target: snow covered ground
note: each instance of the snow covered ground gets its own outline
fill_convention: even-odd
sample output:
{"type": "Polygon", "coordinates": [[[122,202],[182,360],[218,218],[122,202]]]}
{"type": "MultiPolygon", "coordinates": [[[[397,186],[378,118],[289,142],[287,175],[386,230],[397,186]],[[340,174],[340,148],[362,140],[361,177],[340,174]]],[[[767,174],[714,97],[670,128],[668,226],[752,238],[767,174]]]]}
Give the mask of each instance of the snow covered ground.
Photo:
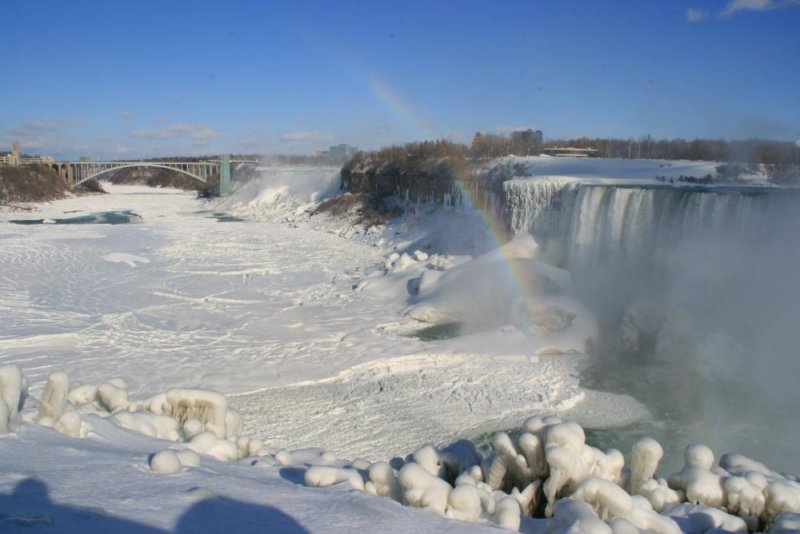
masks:
{"type": "MultiPolygon", "coordinates": [[[[535,264],[535,243],[516,241],[470,262],[470,257],[492,248],[492,240],[473,213],[454,212],[409,216],[390,228],[363,233],[346,220],[306,215],[305,206],[331,187],[332,171],[302,170],[301,178],[284,168],[220,201],[205,204],[186,192],[104,184],[111,194],[71,198],[33,207],[33,212],[0,211],[0,366],[17,365],[31,383],[24,414],[0,440],[0,527],[28,531],[217,532],[222,530],[291,532],[410,531],[481,531],[492,527],[455,521],[350,489],[348,483],[325,489],[304,487],[307,464],[387,460],[411,453],[427,442],[439,445],[497,430],[519,427],[529,414],[557,413],[589,426],[620,425],[648,415],[631,397],[581,390],[575,374],[592,321],[576,304],[557,294],[561,274],[535,264]],[[84,438],[69,437],[34,423],[49,375],[65,371],[72,384],[98,385],[114,378],[124,378],[131,406],[117,410],[141,412],[145,398],[176,388],[201,388],[222,392],[242,417],[241,435],[263,441],[269,454],[225,462],[203,454],[198,465],[171,475],[155,475],[149,466],[151,455],[171,447],[181,450],[194,445],[156,439],[114,424],[108,414],[88,404],[79,408],[84,438]],[[413,318],[450,317],[472,325],[475,316],[454,315],[472,300],[474,310],[487,306],[487,295],[506,300],[516,289],[522,292],[509,317],[480,317],[481,326],[451,339],[423,341],[412,335],[425,326],[413,318]],[[112,210],[132,210],[142,222],[116,225],[12,224],[11,219],[59,219],[112,210]],[[538,274],[542,287],[519,287],[519,272],[538,274]],[[215,212],[242,217],[243,221],[222,222],[215,212]],[[323,186],[315,189],[308,173],[321,175],[323,186]],[[285,183],[301,184],[299,195],[285,183]]],[[[533,521],[522,524],[530,532],[558,526],[533,521]]]]}
{"type": "MultiPolygon", "coordinates": [[[[404,239],[423,239],[430,229],[410,226],[389,237],[359,235],[345,222],[298,216],[297,205],[251,193],[223,201],[232,214],[248,215],[247,222],[220,222],[212,216],[217,207],[182,191],[103,184],[111,194],[76,197],[34,207],[32,212],[0,212],[0,365],[16,364],[29,380],[33,407],[50,373],[64,370],[73,384],[99,384],[113,377],[125,378],[131,398],[142,398],[175,387],[199,387],[223,392],[243,416],[244,434],[263,439],[269,451],[319,446],[344,458],[387,459],[429,442],[437,443],[519,424],[527,414],[575,408],[585,396],[572,373],[580,356],[536,357],[523,334],[499,329],[450,340],[423,342],[407,335],[421,326],[403,313],[407,307],[406,281],[420,265],[386,275],[382,269],[394,245],[404,239]],[[130,210],[141,216],[141,223],[112,225],[12,224],[15,219],[59,219],[112,210],[130,210]]],[[[267,517],[284,511],[306,528],[316,531],[345,531],[364,523],[397,527],[410,522],[436,531],[446,527],[436,518],[344,492],[319,494],[282,478],[279,468],[251,468],[203,459],[215,476],[197,473],[155,479],[147,467],[146,456],[166,446],[88,415],[89,437],[79,441],[29,423],[0,439],[0,495],[17,510],[2,520],[54,524],[65,531],[106,517],[170,529],[198,503],[189,488],[211,488],[235,508],[255,499],[267,517]],[[338,524],[326,518],[325,507],[345,507],[338,524]]],[[[618,423],[641,416],[642,408],[632,402],[589,393],[617,409],[605,422],[618,423]]],[[[587,422],[599,420],[595,408],[577,410],[587,422]]]]}

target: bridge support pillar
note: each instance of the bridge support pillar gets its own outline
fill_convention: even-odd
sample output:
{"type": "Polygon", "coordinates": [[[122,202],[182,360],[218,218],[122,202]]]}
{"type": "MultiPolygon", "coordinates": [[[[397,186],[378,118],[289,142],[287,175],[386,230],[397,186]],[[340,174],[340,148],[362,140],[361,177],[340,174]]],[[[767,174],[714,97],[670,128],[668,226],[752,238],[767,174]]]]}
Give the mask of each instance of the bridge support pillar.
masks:
{"type": "Polygon", "coordinates": [[[221,155],[220,162],[220,182],[219,189],[220,195],[228,195],[230,192],[231,166],[230,161],[230,155],[221,155]]]}

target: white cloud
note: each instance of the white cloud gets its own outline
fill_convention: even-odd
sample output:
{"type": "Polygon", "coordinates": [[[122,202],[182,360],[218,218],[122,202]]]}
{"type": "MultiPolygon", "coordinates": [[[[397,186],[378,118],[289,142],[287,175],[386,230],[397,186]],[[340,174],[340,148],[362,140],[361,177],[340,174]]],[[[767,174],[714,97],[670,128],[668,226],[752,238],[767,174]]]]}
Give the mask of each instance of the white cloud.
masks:
{"type": "Polygon", "coordinates": [[[75,120],[69,120],[53,121],[49,122],[35,119],[20,124],[5,133],[22,137],[49,132],[59,132],[69,127],[73,127],[84,126],[83,121],[75,120]]]}
{"type": "Polygon", "coordinates": [[[59,150],[63,147],[72,146],[74,142],[75,133],[68,130],[77,127],[84,126],[84,122],[79,120],[68,120],[46,121],[38,119],[31,119],[6,130],[0,130],[0,151],[10,146],[12,142],[19,142],[23,153],[34,154],[50,153],[59,150]]]}
{"type": "Polygon", "coordinates": [[[170,139],[182,137],[189,137],[196,143],[204,143],[211,139],[220,137],[222,134],[214,130],[206,124],[176,123],[160,129],[142,130],[135,130],[130,133],[132,137],[143,139],[170,139]]]}
{"type": "Polygon", "coordinates": [[[134,113],[130,111],[120,111],[119,114],[121,117],[126,118],[132,117],[134,113]]]}
{"type": "Polygon", "coordinates": [[[694,23],[698,23],[703,21],[708,18],[708,13],[704,10],[699,8],[691,7],[686,11],[686,17],[687,21],[694,23]]]}
{"type": "Polygon", "coordinates": [[[767,11],[786,8],[794,6],[800,6],[800,0],[730,0],[719,14],[722,16],[730,16],[741,11],[767,11]]]}
{"type": "Polygon", "coordinates": [[[328,142],[333,138],[330,134],[325,134],[318,131],[285,131],[280,136],[280,140],[284,142],[302,142],[309,143],[328,142]]]}

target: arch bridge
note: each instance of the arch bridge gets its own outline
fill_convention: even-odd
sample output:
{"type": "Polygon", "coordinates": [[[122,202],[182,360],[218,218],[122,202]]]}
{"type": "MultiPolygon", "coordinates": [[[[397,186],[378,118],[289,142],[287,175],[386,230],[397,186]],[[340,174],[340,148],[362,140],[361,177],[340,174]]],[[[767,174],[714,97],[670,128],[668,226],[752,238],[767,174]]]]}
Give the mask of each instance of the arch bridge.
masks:
{"type": "Polygon", "coordinates": [[[258,165],[257,161],[239,160],[231,160],[229,156],[223,155],[217,160],[187,161],[77,161],[55,162],[51,165],[52,169],[73,186],[79,185],[89,180],[97,178],[109,172],[120,169],[136,167],[169,169],[185,175],[206,184],[212,177],[219,176],[220,184],[220,194],[228,194],[230,190],[231,165],[247,164],[258,165]]]}

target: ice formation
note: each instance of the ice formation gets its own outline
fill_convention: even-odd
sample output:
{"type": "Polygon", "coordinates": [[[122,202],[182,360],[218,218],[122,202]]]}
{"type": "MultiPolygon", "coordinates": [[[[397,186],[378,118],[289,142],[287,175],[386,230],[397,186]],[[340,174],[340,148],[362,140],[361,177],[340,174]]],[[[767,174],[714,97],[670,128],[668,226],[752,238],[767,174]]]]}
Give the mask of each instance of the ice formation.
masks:
{"type": "Polygon", "coordinates": [[[19,368],[15,365],[5,365],[0,368],[0,397],[7,408],[8,412],[8,418],[13,420],[22,409],[25,400],[27,396],[27,381],[19,368]]]}
{"type": "MultiPolygon", "coordinates": [[[[516,435],[498,431],[490,440],[491,452],[484,457],[471,442],[462,439],[442,449],[427,443],[403,460],[396,458],[390,462],[342,461],[320,449],[282,451],[261,461],[267,465],[303,466],[306,486],[323,487],[344,483],[356,490],[424,509],[441,516],[467,522],[492,523],[513,531],[525,529],[527,521],[544,520],[544,532],[650,532],[661,533],[726,531],[735,532],[794,532],[800,522],[800,482],[794,477],[777,473],[761,463],[738,454],[725,454],[715,466],[713,450],[699,443],[686,447],[684,468],[665,479],[656,477],[663,451],[658,441],[644,437],[633,444],[628,470],[620,450],[601,451],[587,444],[582,426],[552,416],[527,418],[516,435]]],[[[240,435],[241,419],[220,394],[203,390],[174,389],[142,401],[129,401],[125,381],[114,379],[97,386],[86,385],[69,390],[69,379],[63,372],[50,375],[40,401],[37,417],[25,417],[72,437],[86,437],[88,427],[80,415],[88,412],[136,432],[179,443],[149,456],[148,464],[153,473],[174,474],[199,465],[203,454],[226,462],[265,454],[262,443],[240,435]]],[[[10,407],[21,408],[26,382],[18,369],[7,366],[0,370],[0,430],[8,430],[8,422],[18,416],[10,407]]]]}
{"type": "MultiPolygon", "coordinates": [[[[35,421],[70,437],[82,438],[87,436],[90,426],[81,418],[83,413],[99,415],[119,426],[154,438],[177,442],[188,442],[185,449],[178,451],[163,451],[151,458],[150,466],[155,473],[174,472],[173,455],[177,457],[181,466],[191,467],[199,465],[199,453],[227,461],[265,454],[263,442],[241,435],[241,418],[235,410],[228,408],[226,399],[219,393],[204,390],[174,389],[139,402],[131,402],[128,397],[126,381],[119,378],[111,379],[98,386],[87,384],[70,389],[70,379],[63,371],[51,374],[43,391],[35,421]]],[[[8,431],[10,422],[17,418],[17,410],[21,409],[27,392],[27,381],[16,366],[0,367],[0,434],[8,431]]]]}
{"type": "Polygon", "coordinates": [[[766,466],[740,455],[725,455],[715,467],[713,450],[699,444],[687,446],[684,468],[667,479],[657,478],[657,469],[664,452],[660,444],[651,438],[641,438],[631,446],[630,468],[625,469],[623,453],[616,450],[601,451],[585,443],[585,434],[580,425],[553,417],[529,417],[515,437],[500,431],[491,438],[491,451],[484,459],[464,440],[443,449],[427,444],[408,456],[397,471],[388,462],[344,466],[339,462],[326,463],[322,456],[306,472],[305,479],[308,486],[326,486],[344,482],[355,488],[460,521],[493,523],[510,530],[519,531],[530,518],[547,518],[545,532],[627,533],[644,532],[665,533],[722,531],[743,532],[773,529],[776,533],[789,531],[800,519],[800,482],[769,470],[766,466]]]}

